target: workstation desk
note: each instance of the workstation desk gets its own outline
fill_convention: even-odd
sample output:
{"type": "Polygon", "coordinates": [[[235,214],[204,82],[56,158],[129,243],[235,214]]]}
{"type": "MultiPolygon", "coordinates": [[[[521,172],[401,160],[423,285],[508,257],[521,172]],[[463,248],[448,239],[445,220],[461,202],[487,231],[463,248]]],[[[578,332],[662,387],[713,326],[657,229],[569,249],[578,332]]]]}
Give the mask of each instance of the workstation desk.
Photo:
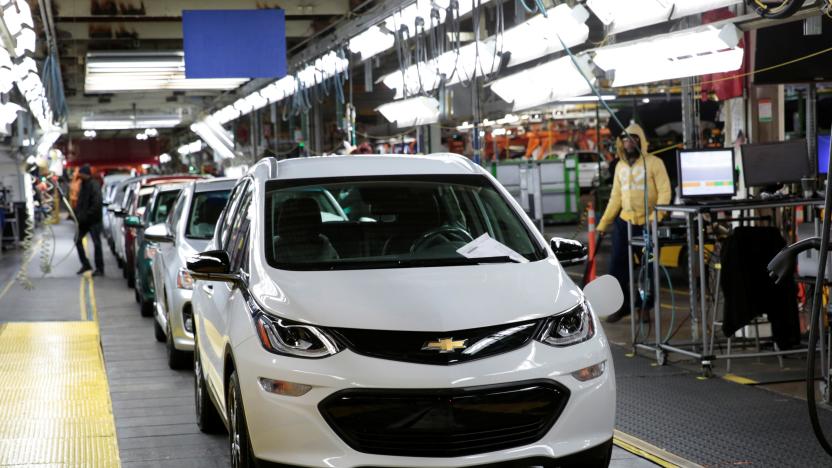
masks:
{"type": "MultiPolygon", "coordinates": [[[[736,200],[714,203],[657,206],[652,217],[650,233],[652,262],[648,264],[652,271],[652,279],[654,310],[653,316],[654,338],[648,336],[640,337],[636,329],[639,318],[635,307],[636,285],[633,256],[637,249],[644,249],[646,244],[644,238],[634,238],[632,228],[628,224],[630,278],[631,332],[634,351],[642,350],[655,353],[657,364],[665,365],[669,353],[676,353],[696,360],[701,364],[703,375],[712,376],[714,362],[718,359],[731,359],[773,357],[781,358],[785,355],[807,353],[807,348],[783,350],[775,349],[771,351],[737,352],[731,353],[729,337],[720,338],[729,345],[727,352],[715,353],[717,341],[715,324],[719,303],[719,280],[710,298],[707,290],[708,276],[706,244],[715,243],[716,239],[708,238],[707,224],[721,223],[733,230],[733,226],[764,218],[752,215],[762,210],[772,210],[781,215],[785,209],[807,207],[817,215],[822,208],[823,199],[786,198],[763,200],[736,200]],[[679,342],[672,336],[662,337],[661,311],[662,295],[659,259],[662,240],[659,234],[658,216],[672,214],[677,219],[684,216],[685,222],[686,238],[665,240],[665,246],[669,242],[686,246],[688,263],[687,267],[690,302],[691,337],[689,341],[679,342]]],[[[826,332],[820,334],[821,360],[824,382],[829,382],[829,371],[826,332]]],[[[826,330],[822,318],[822,330],[826,330]]]]}

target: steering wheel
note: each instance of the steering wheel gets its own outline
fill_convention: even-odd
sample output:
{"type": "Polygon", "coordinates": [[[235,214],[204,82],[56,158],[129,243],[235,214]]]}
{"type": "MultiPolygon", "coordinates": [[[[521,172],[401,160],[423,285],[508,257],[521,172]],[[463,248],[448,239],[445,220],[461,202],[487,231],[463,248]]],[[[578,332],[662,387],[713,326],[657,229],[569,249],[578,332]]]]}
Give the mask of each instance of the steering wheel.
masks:
{"type": "Polygon", "coordinates": [[[437,237],[442,236],[449,242],[456,240],[465,242],[466,244],[474,240],[471,234],[466,230],[459,227],[444,225],[429,231],[418,238],[412,245],[410,249],[410,253],[414,253],[422,249],[437,237]]]}

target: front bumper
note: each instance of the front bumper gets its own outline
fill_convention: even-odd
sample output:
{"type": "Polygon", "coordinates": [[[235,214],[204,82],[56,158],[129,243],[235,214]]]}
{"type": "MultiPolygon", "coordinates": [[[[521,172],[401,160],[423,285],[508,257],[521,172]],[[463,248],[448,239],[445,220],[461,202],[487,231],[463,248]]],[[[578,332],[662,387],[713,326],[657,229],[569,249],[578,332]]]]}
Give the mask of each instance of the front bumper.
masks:
{"type": "Polygon", "coordinates": [[[405,363],[362,356],[347,350],[325,359],[309,360],[284,357],[266,352],[255,337],[246,340],[233,350],[240,379],[246,417],[254,453],[258,459],[283,465],[344,467],[367,466],[428,467],[469,467],[537,458],[554,461],[606,444],[612,438],[615,409],[615,390],[614,371],[606,337],[599,331],[598,336],[587,342],[565,348],[555,348],[535,342],[512,352],[459,365],[441,366],[405,363]],[[386,455],[363,453],[352,448],[336,434],[321,414],[319,404],[328,397],[343,389],[452,389],[494,385],[533,380],[552,381],[568,390],[569,399],[553,426],[538,440],[519,447],[447,458],[386,455]],[[258,383],[258,377],[312,385],[314,389],[300,397],[280,396],[265,392],[258,383]],[[606,360],[606,370],[603,375],[587,382],[579,382],[570,373],[606,360]]]}
{"type": "Polygon", "coordinates": [[[173,335],[173,344],[176,349],[182,351],[193,351],[194,347],[194,337],[193,333],[186,331],[184,327],[184,322],[183,315],[186,307],[191,307],[192,290],[181,289],[174,287],[168,291],[171,308],[168,315],[170,322],[170,329],[173,335]]]}

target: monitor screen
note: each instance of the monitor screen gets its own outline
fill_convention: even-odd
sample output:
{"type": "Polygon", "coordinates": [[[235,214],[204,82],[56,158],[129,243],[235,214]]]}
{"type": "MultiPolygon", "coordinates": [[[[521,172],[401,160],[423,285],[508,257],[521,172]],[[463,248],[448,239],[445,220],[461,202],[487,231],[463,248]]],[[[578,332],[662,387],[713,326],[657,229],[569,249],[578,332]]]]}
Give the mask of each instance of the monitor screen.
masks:
{"type": "Polygon", "coordinates": [[[682,198],[711,197],[720,197],[731,198],[735,193],[734,168],[734,158],[733,149],[720,149],[716,150],[682,150],[678,152],[678,174],[682,198]]]}
{"type": "Polygon", "coordinates": [[[760,187],[790,183],[800,183],[802,178],[812,176],[813,172],[810,167],[806,139],[781,142],[742,145],[742,156],[744,177],[746,186],[751,187],[760,187]]]}
{"type": "Polygon", "coordinates": [[[818,174],[826,174],[828,171],[830,148],[830,143],[832,143],[830,135],[819,135],[817,144],[818,164],[818,174]]]}

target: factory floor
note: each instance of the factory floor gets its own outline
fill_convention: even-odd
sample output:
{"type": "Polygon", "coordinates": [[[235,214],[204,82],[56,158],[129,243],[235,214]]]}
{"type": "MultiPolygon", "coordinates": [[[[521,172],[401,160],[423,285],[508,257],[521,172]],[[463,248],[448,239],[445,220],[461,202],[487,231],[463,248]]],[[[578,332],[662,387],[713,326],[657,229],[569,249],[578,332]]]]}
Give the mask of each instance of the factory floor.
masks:
{"type": "MultiPolygon", "coordinates": [[[[73,246],[74,225],[67,222],[39,231],[30,253],[12,249],[0,254],[0,415],[0,466],[75,467],[229,467],[227,436],[201,434],[194,421],[192,372],[169,370],[164,347],[154,339],[151,318],[141,318],[132,290],[127,287],[114,258],[105,246],[105,277],[76,276],[79,263],[73,246]],[[26,264],[24,282],[16,279],[21,264],[26,264]]],[[[619,433],[613,455],[612,467],[637,468],[653,466],[672,456],[628,435],[619,433]]]]}

